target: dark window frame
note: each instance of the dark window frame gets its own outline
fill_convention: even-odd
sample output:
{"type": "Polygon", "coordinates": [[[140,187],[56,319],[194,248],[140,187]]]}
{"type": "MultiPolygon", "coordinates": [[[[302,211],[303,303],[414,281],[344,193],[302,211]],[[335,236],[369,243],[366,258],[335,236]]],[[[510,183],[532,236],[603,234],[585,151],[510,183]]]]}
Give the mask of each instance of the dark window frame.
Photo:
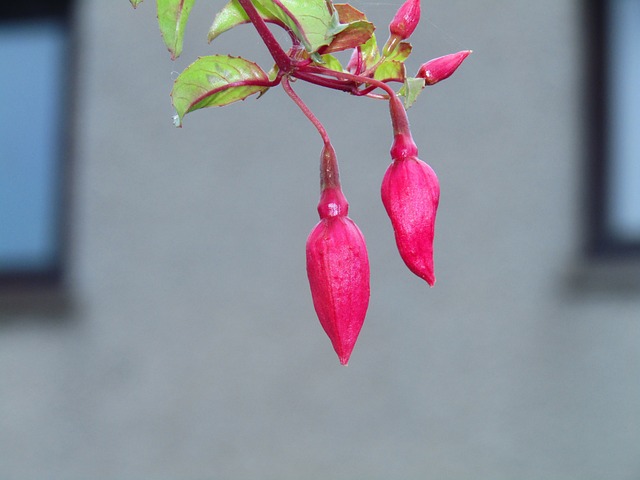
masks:
{"type": "Polygon", "coordinates": [[[54,241],[55,254],[52,264],[36,269],[0,269],[0,293],[3,297],[0,306],[5,303],[4,294],[14,295],[17,291],[26,294],[45,290],[48,299],[52,290],[64,295],[67,265],[69,232],[68,227],[70,201],[71,167],[71,146],[70,137],[73,110],[71,97],[75,84],[74,70],[75,60],[75,33],[73,25],[74,0],[27,0],[23,2],[11,2],[0,11],[0,26],[53,20],[64,28],[66,32],[68,54],[65,59],[65,89],[59,93],[63,98],[64,110],[60,115],[61,128],[58,152],[55,193],[56,211],[54,241]]]}
{"type": "Polygon", "coordinates": [[[598,260],[613,259],[640,259],[640,238],[631,240],[623,238],[616,234],[610,226],[611,186],[611,171],[614,160],[611,155],[611,124],[613,105],[609,92],[612,75],[610,52],[610,27],[609,6],[612,0],[589,0],[586,4],[587,64],[583,77],[586,83],[587,103],[589,107],[586,130],[588,135],[587,140],[589,163],[586,186],[586,248],[587,257],[598,260]]]}

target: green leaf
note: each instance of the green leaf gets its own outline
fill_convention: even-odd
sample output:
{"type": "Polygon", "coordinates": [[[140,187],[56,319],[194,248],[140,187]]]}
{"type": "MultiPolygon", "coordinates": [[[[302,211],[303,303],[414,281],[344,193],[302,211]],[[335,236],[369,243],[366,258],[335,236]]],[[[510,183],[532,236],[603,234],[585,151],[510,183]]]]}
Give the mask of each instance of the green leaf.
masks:
{"type": "Polygon", "coordinates": [[[323,62],[322,66],[329,69],[334,71],[343,72],[344,70],[339,60],[335,56],[328,54],[326,54],[321,57],[323,62]]]}
{"type": "Polygon", "coordinates": [[[131,6],[132,4],[133,8],[135,8],[143,1],[141,0],[130,0],[131,6]]]}
{"type": "Polygon", "coordinates": [[[386,60],[390,60],[400,62],[404,62],[409,56],[412,50],[412,45],[407,42],[401,42],[392,52],[385,57],[386,60]]]}
{"type": "Polygon", "coordinates": [[[377,67],[374,73],[374,78],[381,81],[394,81],[403,82],[405,79],[405,68],[404,63],[396,61],[385,60],[377,67]]]}
{"type": "Polygon", "coordinates": [[[241,24],[248,23],[249,19],[244,10],[236,0],[233,0],[228,3],[217,13],[211,26],[208,32],[208,41],[211,42],[218,36],[236,26],[241,24]]]}
{"type": "MultiPolygon", "coordinates": [[[[249,23],[250,21],[246,13],[237,0],[231,0],[217,13],[211,26],[208,33],[208,41],[210,42],[223,33],[238,25],[249,23]]],[[[267,12],[263,11],[260,5],[254,2],[254,4],[261,16],[265,21],[275,23],[276,19],[270,16],[267,12]]],[[[283,28],[284,24],[278,22],[283,28]]]]}
{"type": "Polygon", "coordinates": [[[171,94],[173,103],[177,113],[177,125],[180,125],[185,114],[201,108],[216,106],[223,106],[238,101],[243,100],[252,94],[265,92],[268,88],[269,79],[267,75],[257,64],[239,57],[233,57],[226,55],[213,55],[199,58],[182,72],[176,80],[171,94]]]}
{"type": "Polygon", "coordinates": [[[326,0],[253,0],[262,5],[266,10],[271,11],[274,15],[291,29],[309,53],[315,53],[320,47],[330,44],[334,36],[347,27],[341,24],[337,13],[330,1],[326,0]]]}
{"type": "Polygon", "coordinates": [[[380,56],[375,35],[372,35],[370,39],[361,46],[361,52],[364,65],[364,69],[366,70],[375,65],[379,60],[380,56]]]}
{"type": "MultiPolygon", "coordinates": [[[[175,59],[181,54],[182,50],[184,33],[187,21],[191,10],[196,0],[157,0],[157,9],[158,21],[162,36],[165,43],[171,54],[171,58],[175,59]]],[[[132,0],[138,2],[142,0],[132,0]]]]}
{"type": "Polygon", "coordinates": [[[374,74],[374,78],[383,81],[388,80],[404,82],[406,73],[404,62],[411,53],[412,47],[408,42],[401,42],[389,55],[382,57],[382,61],[376,68],[374,74]]]}
{"type": "MultiPolygon", "coordinates": [[[[292,32],[309,53],[317,52],[321,47],[330,44],[336,34],[348,27],[340,23],[339,17],[332,4],[326,0],[253,0],[254,5],[263,19],[268,22],[275,23],[292,32]]],[[[232,0],[217,14],[209,31],[208,37],[210,42],[219,35],[238,25],[249,22],[247,15],[236,0],[232,0]]]]}
{"type": "Polygon", "coordinates": [[[425,83],[424,79],[420,78],[411,77],[407,77],[403,86],[398,93],[400,95],[404,97],[404,104],[407,109],[413,105],[419,95],[425,87],[425,83]]]}

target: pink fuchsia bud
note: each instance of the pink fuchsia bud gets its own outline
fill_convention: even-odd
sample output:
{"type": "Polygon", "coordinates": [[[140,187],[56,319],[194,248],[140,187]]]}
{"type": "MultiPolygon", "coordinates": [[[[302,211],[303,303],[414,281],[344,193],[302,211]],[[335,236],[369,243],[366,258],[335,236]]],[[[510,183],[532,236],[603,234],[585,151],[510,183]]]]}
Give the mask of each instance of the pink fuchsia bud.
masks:
{"type": "Polygon", "coordinates": [[[419,23],[420,15],[420,0],[406,0],[396,13],[389,26],[390,36],[383,48],[383,56],[388,56],[396,49],[400,42],[409,38],[419,23]]]}
{"type": "Polygon", "coordinates": [[[348,203],[341,190],[337,178],[337,169],[327,178],[326,171],[333,168],[323,169],[323,188],[318,206],[320,221],[311,232],[306,243],[307,272],[315,311],[324,330],[329,337],[342,365],[347,365],[365,318],[370,296],[370,270],[365,240],[360,230],[348,216],[348,203]]]}
{"type": "Polygon", "coordinates": [[[438,179],[431,167],[417,157],[418,151],[409,131],[405,111],[400,102],[393,98],[390,102],[394,127],[394,140],[391,150],[392,163],[388,168],[383,179],[381,190],[382,201],[389,216],[394,230],[397,247],[404,262],[413,273],[422,278],[432,287],[435,283],[433,248],[436,216],[440,192],[438,179]]]}
{"type": "Polygon", "coordinates": [[[402,40],[408,39],[419,23],[421,10],[420,5],[420,0],[406,0],[404,4],[399,9],[390,23],[389,28],[391,35],[399,37],[402,40]]]}
{"type": "Polygon", "coordinates": [[[349,73],[356,75],[360,75],[364,70],[364,62],[362,54],[361,47],[357,46],[353,51],[349,61],[346,68],[349,73]]]}
{"type": "Polygon", "coordinates": [[[439,201],[439,184],[435,172],[424,162],[414,156],[404,157],[395,157],[385,174],[381,187],[382,201],[393,225],[397,247],[404,262],[413,273],[422,278],[432,287],[435,283],[433,253],[436,213],[439,201]]]}
{"type": "Polygon", "coordinates": [[[433,85],[451,76],[472,51],[470,50],[466,50],[433,59],[427,62],[420,67],[416,76],[425,80],[426,85],[433,85]]]}

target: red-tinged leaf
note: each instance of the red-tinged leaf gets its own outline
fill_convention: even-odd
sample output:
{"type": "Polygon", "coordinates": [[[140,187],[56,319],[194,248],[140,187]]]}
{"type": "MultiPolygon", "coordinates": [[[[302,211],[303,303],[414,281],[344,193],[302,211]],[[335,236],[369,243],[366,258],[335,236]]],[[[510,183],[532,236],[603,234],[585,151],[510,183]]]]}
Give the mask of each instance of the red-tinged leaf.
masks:
{"type": "Polygon", "coordinates": [[[341,23],[349,23],[363,20],[367,21],[366,15],[362,12],[349,4],[334,3],[333,6],[338,15],[339,19],[341,23]]]}
{"type": "Polygon", "coordinates": [[[399,42],[393,50],[382,56],[381,63],[377,65],[374,74],[375,79],[383,81],[393,81],[404,82],[406,74],[404,62],[409,56],[412,50],[411,44],[407,42],[399,42]]]}
{"type": "Polygon", "coordinates": [[[223,106],[244,99],[253,94],[265,92],[269,87],[270,82],[267,74],[255,63],[242,58],[223,55],[213,55],[199,58],[182,72],[176,80],[171,94],[173,103],[177,113],[177,126],[180,126],[185,114],[201,108],[216,106],[223,106]]]}
{"type": "Polygon", "coordinates": [[[196,0],[157,0],[157,12],[159,25],[163,39],[173,59],[177,58],[182,52],[184,33],[190,12],[196,0]]]}
{"type": "Polygon", "coordinates": [[[373,34],[375,27],[373,24],[367,21],[356,21],[348,24],[346,28],[335,36],[329,45],[321,49],[321,53],[330,53],[354,48],[368,41],[373,34]]]}
{"type": "Polygon", "coordinates": [[[394,50],[385,56],[385,60],[391,60],[399,62],[404,62],[409,56],[412,50],[412,45],[407,42],[400,42],[394,50]]]}
{"type": "Polygon", "coordinates": [[[365,14],[348,4],[333,4],[338,16],[341,24],[346,24],[347,26],[344,30],[335,35],[331,43],[327,46],[321,49],[321,53],[328,53],[345,50],[356,47],[365,43],[370,39],[376,27],[371,22],[367,21],[365,14]]]}
{"type": "Polygon", "coordinates": [[[382,81],[391,81],[404,82],[405,76],[405,68],[404,63],[401,62],[385,60],[377,67],[374,73],[374,79],[382,81]]]}

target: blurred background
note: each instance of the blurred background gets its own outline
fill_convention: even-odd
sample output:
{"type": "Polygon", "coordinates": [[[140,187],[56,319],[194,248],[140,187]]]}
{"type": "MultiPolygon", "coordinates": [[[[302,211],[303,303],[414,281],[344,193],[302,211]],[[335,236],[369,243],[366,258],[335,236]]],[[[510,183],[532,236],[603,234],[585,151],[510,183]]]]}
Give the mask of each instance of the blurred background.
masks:
{"type": "MultiPolygon", "coordinates": [[[[640,179],[637,152],[618,163],[596,153],[615,151],[601,136],[602,98],[609,64],[588,68],[605,52],[593,39],[629,47],[621,65],[639,63],[634,36],[620,40],[597,32],[624,31],[610,26],[589,31],[587,19],[601,20],[601,3],[626,6],[618,20],[631,19],[629,32],[640,31],[640,1],[571,1],[425,0],[408,67],[412,74],[429,58],[465,49],[475,50],[452,78],[425,91],[409,113],[420,154],[439,174],[442,191],[436,240],[436,286],[432,289],[406,269],[396,250],[390,224],[379,199],[379,183],[388,164],[391,135],[386,104],[297,83],[293,86],[327,127],[339,157],[344,191],[369,247],[372,289],[369,313],[348,367],[341,367],[316,318],[306,280],[304,244],[317,219],[319,137],[280,89],[220,109],[205,109],[186,116],[183,129],[173,128],[169,94],[174,78],[199,55],[230,52],[270,67],[269,56],[250,26],[236,28],[207,45],[206,32],[221,3],[199,1],[191,12],[182,56],[172,63],[159,35],[154,2],[147,0],[134,11],[127,1],[85,0],[50,16],[24,12],[0,24],[0,50],[15,62],[4,70],[0,162],[0,268],[4,269],[0,307],[0,478],[5,479],[549,479],[640,479],[640,271],[637,260],[640,179]],[[42,138],[45,161],[39,167],[18,161],[25,149],[5,146],[26,132],[29,145],[42,138]],[[617,178],[626,183],[618,188],[600,180],[617,178]],[[28,78],[37,85],[21,93],[28,78]],[[36,183],[18,188],[18,179],[36,183]]],[[[379,42],[386,40],[386,26],[401,2],[353,1],[378,26],[379,42]]],[[[619,104],[639,106],[637,95],[618,84],[619,104]]],[[[634,131],[633,115],[624,113],[613,131],[634,131]]],[[[615,143],[631,148],[630,135],[615,143]]]]}

